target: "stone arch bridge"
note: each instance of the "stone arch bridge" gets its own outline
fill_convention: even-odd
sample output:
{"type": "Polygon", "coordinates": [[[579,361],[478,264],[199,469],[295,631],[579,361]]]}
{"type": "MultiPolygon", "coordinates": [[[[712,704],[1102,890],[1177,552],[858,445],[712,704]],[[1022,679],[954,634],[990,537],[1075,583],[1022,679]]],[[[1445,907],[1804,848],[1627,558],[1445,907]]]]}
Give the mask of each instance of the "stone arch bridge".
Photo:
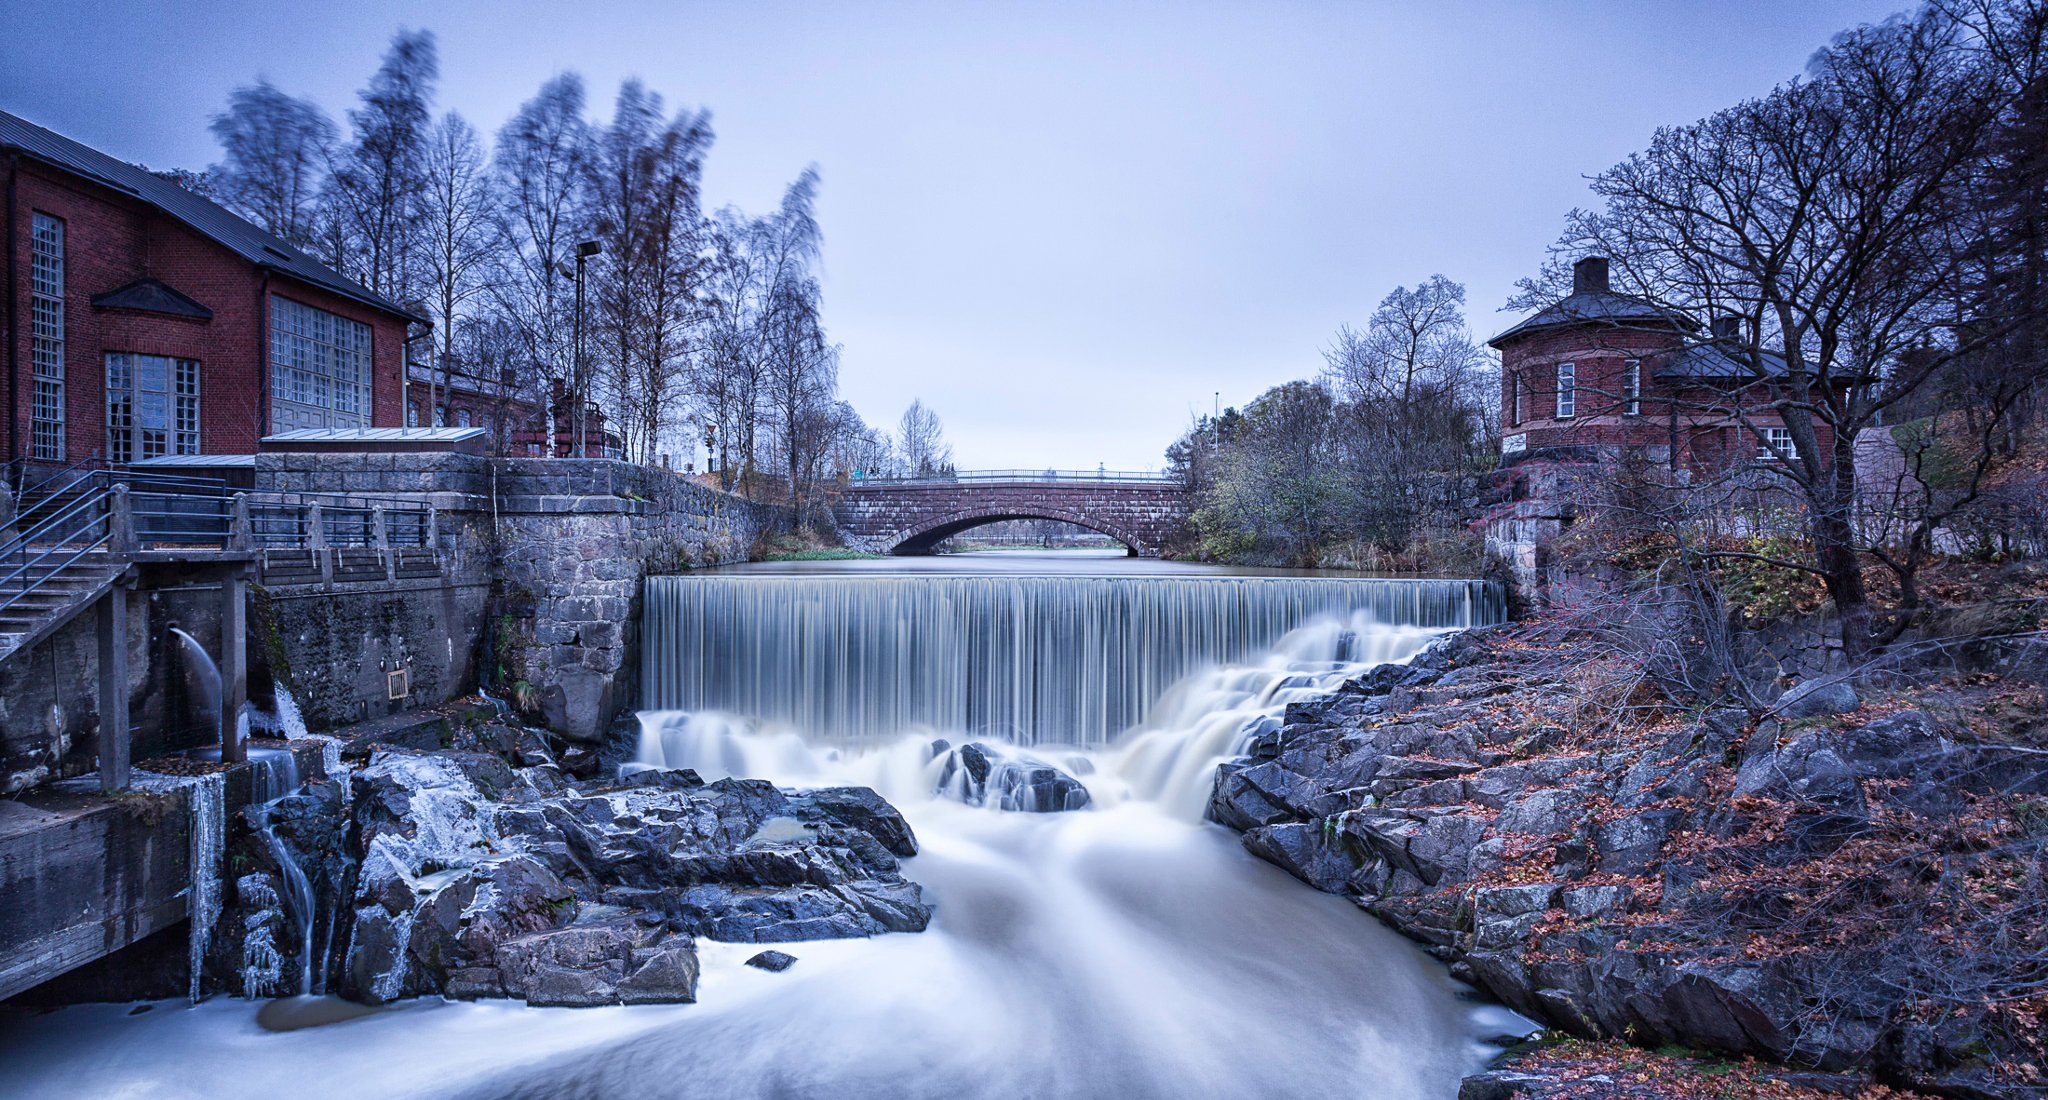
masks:
{"type": "Polygon", "coordinates": [[[929,553],[943,539],[991,522],[1016,519],[1047,519],[1071,523],[1122,541],[1132,556],[1156,557],[1188,513],[1187,493],[1180,482],[1161,474],[1106,471],[962,471],[947,478],[858,480],[845,487],[834,509],[835,519],[849,544],[875,552],[907,555],[929,553]]]}

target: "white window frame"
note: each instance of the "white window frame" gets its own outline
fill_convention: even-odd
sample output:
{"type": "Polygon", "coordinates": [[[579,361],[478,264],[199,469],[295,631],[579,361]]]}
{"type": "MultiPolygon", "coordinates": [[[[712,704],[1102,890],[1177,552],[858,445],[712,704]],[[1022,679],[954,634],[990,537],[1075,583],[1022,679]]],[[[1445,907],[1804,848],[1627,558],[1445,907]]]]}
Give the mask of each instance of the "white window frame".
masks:
{"type": "Polygon", "coordinates": [[[1641,411],[1641,359],[1631,358],[1624,360],[1623,387],[1624,400],[1622,412],[1624,416],[1639,416],[1641,411]]]}
{"type": "Polygon", "coordinates": [[[33,211],[31,234],[31,458],[42,461],[66,460],[66,382],[65,273],[66,221],[41,211],[33,211]]]}
{"type": "Polygon", "coordinates": [[[308,428],[367,427],[372,421],[374,352],[371,326],[275,293],[271,295],[270,361],[273,433],[308,428]]]}
{"type": "Polygon", "coordinates": [[[1758,443],[1757,460],[1764,462],[1794,461],[1799,457],[1797,448],[1786,426],[1766,426],[1758,429],[1758,443]]]}
{"type": "Polygon", "coordinates": [[[201,363],[191,358],[112,352],[105,355],[107,456],[112,464],[123,465],[168,454],[192,455],[201,453],[201,363]],[[162,398],[160,424],[144,424],[139,407],[145,394],[162,398]],[[138,387],[145,365],[162,364],[162,389],[145,390],[138,387]],[[147,433],[158,433],[154,446],[147,433]]]}
{"type": "Polygon", "coordinates": [[[1511,392],[1510,399],[1510,426],[1516,426],[1522,424],[1524,417],[1524,389],[1522,372],[1518,370],[1510,373],[1511,392]]]}
{"type": "Polygon", "coordinates": [[[1556,368],[1555,418],[1561,420],[1575,418],[1576,395],[1575,366],[1574,362],[1559,362],[1556,368]]]}

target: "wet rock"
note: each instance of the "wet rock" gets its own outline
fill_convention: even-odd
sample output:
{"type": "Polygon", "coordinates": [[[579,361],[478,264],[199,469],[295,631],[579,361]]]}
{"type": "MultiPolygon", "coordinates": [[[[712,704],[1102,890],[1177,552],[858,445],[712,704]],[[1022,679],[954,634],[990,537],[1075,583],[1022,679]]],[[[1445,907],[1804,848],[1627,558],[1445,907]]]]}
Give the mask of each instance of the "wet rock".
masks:
{"type": "Polygon", "coordinates": [[[989,745],[973,741],[949,752],[941,771],[938,789],[972,805],[983,805],[993,800],[1000,809],[1013,812],[1063,812],[1086,808],[1091,799],[1084,784],[1049,764],[1023,755],[1005,756],[989,745]]]}
{"type": "Polygon", "coordinates": [[[811,790],[799,795],[797,801],[833,819],[873,836],[895,855],[906,858],[917,855],[918,848],[914,833],[899,811],[870,788],[842,787],[811,790]]]}
{"type": "Polygon", "coordinates": [[[746,960],[746,965],[771,972],[781,972],[786,970],[797,961],[796,957],[780,951],[769,950],[758,953],[746,960]]]}
{"type": "Polygon", "coordinates": [[[693,947],[686,938],[668,936],[629,919],[575,925],[514,939],[499,946],[497,970],[505,993],[535,1006],[584,1007],[615,1004],[694,1000],[697,966],[693,947]],[[629,990],[625,984],[651,966],[655,971],[629,990]]]}

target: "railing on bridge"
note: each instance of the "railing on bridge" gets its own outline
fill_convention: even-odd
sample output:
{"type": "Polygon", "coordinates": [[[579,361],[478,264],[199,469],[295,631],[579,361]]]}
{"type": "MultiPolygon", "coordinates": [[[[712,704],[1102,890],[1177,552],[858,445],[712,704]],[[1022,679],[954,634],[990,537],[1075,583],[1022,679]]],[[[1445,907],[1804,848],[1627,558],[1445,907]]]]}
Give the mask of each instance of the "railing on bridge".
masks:
{"type": "Polygon", "coordinates": [[[1155,485],[1176,483],[1176,476],[1165,472],[1097,469],[1083,470],[1039,469],[1010,469],[964,470],[926,476],[861,476],[857,471],[852,480],[855,486],[878,486],[944,484],[1032,483],[1056,482],[1081,484],[1132,483],[1155,485]]]}

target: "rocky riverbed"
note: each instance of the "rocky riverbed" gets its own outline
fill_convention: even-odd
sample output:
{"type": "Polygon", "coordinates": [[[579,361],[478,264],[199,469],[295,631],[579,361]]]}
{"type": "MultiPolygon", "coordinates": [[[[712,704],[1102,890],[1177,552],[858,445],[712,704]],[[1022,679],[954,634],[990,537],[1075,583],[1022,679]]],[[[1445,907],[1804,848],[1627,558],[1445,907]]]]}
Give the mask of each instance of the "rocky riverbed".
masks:
{"type": "MultiPolygon", "coordinates": [[[[2041,687],[1998,653],[1959,675],[1926,675],[1884,691],[1794,689],[1771,716],[1724,709],[1695,715],[1632,701],[1625,674],[1580,634],[1538,622],[1450,636],[1406,665],[1383,665],[1322,699],[1290,707],[1286,722],[1218,772],[1209,814],[1243,833],[1245,847],[1319,889],[1350,897],[1510,1006],[1568,1035],[1709,1050],[1797,1067],[1799,1087],[1851,1092],[1873,1079],[1959,1097],[2038,1097],[2047,1093],[2048,986],[2042,927],[2044,802],[2041,687]]],[[[1469,1084],[1472,1097],[1552,1093],[1538,1057],[1528,1070],[1505,1070],[1469,1084]]],[[[1681,1095],[1640,1089],[1600,1095],[1681,1095]]]]}
{"type": "Polygon", "coordinates": [[[688,1002],[696,998],[696,939],[771,943],[921,931],[931,917],[919,886],[900,875],[899,860],[917,854],[917,840],[897,810],[866,787],[786,791],[762,780],[729,778],[707,783],[691,770],[642,771],[611,780],[577,779],[561,770],[536,732],[493,722],[463,726],[454,750],[372,746],[363,765],[344,777],[316,780],[245,818],[231,847],[228,906],[211,958],[216,977],[247,996],[292,993],[293,976],[367,1004],[435,993],[458,999],[505,997],[551,1006],[688,1002]],[[312,897],[316,920],[305,920],[296,898],[312,897]]]}

